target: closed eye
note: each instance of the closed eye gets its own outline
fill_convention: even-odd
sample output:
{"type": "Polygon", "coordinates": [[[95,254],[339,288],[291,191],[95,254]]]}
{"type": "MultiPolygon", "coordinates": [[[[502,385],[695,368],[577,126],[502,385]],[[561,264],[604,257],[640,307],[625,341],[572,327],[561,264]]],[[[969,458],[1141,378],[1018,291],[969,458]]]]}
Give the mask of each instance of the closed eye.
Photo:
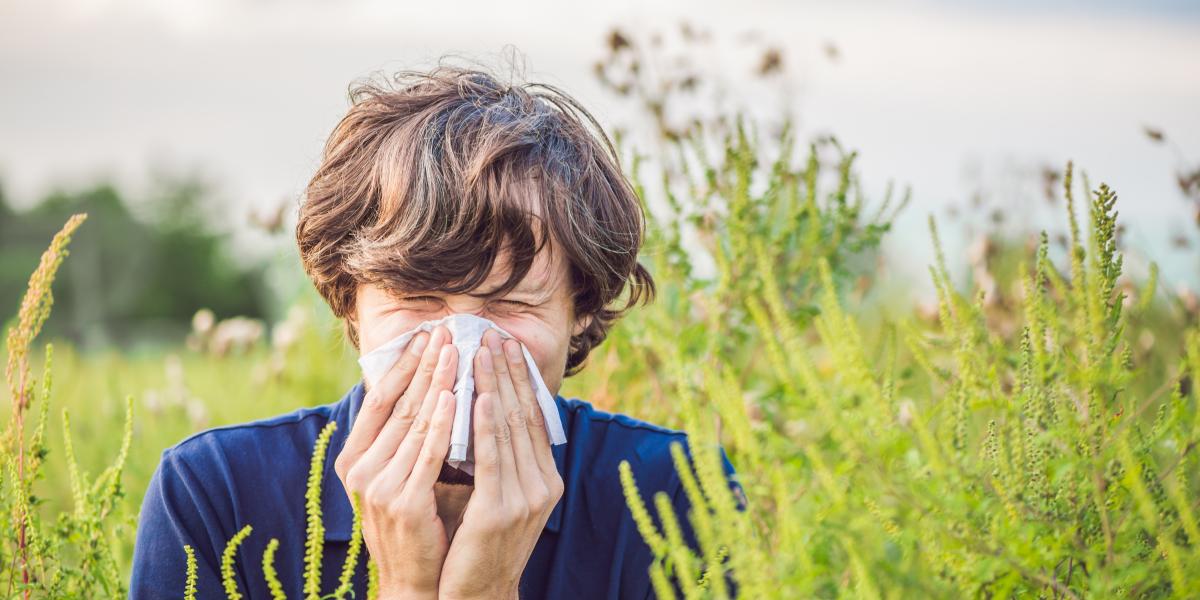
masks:
{"type": "Polygon", "coordinates": [[[496,302],[514,307],[528,308],[532,308],[533,305],[524,302],[512,300],[499,300],[496,302]]]}
{"type": "Polygon", "coordinates": [[[426,296],[413,296],[403,297],[398,300],[401,302],[406,303],[435,302],[439,300],[439,298],[432,296],[424,295],[426,296]]]}

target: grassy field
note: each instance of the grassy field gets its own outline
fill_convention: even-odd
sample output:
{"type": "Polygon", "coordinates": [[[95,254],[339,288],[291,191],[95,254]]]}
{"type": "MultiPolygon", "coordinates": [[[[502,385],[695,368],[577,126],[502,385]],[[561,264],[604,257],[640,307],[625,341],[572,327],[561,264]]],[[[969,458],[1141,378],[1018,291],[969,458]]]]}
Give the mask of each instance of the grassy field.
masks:
{"type": "MultiPolygon", "coordinates": [[[[930,269],[940,301],[934,310],[890,305],[871,290],[878,273],[879,245],[904,198],[862,199],[851,155],[830,142],[799,151],[785,130],[769,157],[761,141],[737,126],[720,139],[725,153],[710,158],[699,145],[678,144],[680,161],[663,160],[662,196],[643,257],[660,285],[658,301],[629,315],[562,394],[690,432],[696,458],[692,518],[703,542],[700,554],[682,547],[653,498],[641,498],[627,479],[629,503],[657,557],[651,573],[661,596],[673,595],[671,579],[687,597],[723,597],[726,570],[739,580],[741,597],[1194,597],[1200,593],[1200,480],[1195,448],[1200,438],[1200,337],[1195,306],[1162,291],[1153,276],[1137,282],[1122,274],[1112,190],[1065,177],[1063,221],[1074,235],[1062,247],[1042,240],[1001,240],[970,266],[945,257],[930,269]],[[752,504],[749,512],[734,512],[710,452],[718,442],[728,451],[752,504]],[[971,279],[950,280],[964,266],[971,279]]],[[[61,575],[56,588],[85,597],[127,575],[137,506],[162,449],[205,427],[234,423],[337,400],[358,377],[354,357],[320,303],[301,302],[280,330],[238,349],[210,341],[219,326],[196,320],[211,339],[149,355],[76,354],[67,343],[54,345],[44,477],[31,483],[42,538],[54,538],[56,514],[76,514],[60,546],[33,547],[34,555],[92,540],[88,550],[43,555],[61,575]],[[120,495],[102,517],[98,498],[77,509],[59,411],[69,410],[75,454],[83,472],[98,474],[120,454],[127,396],[135,411],[120,495]]],[[[13,519],[23,505],[20,478],[7,477],[2,489],[6,518],[13,519]]],[[[5,579],[13,576],[20,543],[7,539],[0,548],[5,579]]],[[[42,382],[42,351],[36,345],[29,356],[37,390],[42,382]]],[[[39,397],[25,417],[27,441],[45,399],[39,397]]],[[[637,157],[629,166],[640,186],[650,180],[637,157]]],[[[3,457],[11,465],[16,438],[8,436],[3,457]]]]}

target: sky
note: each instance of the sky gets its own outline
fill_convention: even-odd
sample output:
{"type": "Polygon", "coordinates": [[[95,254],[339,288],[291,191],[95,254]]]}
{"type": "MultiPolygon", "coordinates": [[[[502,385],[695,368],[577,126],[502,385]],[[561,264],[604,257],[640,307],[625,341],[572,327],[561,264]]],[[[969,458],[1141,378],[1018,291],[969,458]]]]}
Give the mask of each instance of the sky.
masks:
{"type": "Polygon", "coordinates": [[[1198,253],[1172,253],[1170,239],[1188,231],[1188,206],[1174,184],[1173,168],[1200,162],[1200,3],[1166,0],[1143,2],[942,2],[715,1],[504,2],[407,3],[375,1],[175,0],[0,0],[0,181],[12,202],[25,206],[49,190],[110,177],[134,191],[145,187],[152,169],[199,170],[217,183],[225,211],[235,216],[297,198],[318,163],[323,141],[345,111],[347,85],[371,73],[423,66],[450,52],[493,62],[511,47],[523,54],[527,78],[557,84],[576,96],[606,124],[621,120],[624,109],[595,82],[590,65],[603,55],[605,36],[614,25],[634,33],[674,29],[681,18],[710,31],[729,49],[702,57],[740,90],[747,105],[769,104],[752,86],[738,86],[738,78],[752,69],[754,59],[736,51],[737,37],[751,30],[782,49],[801,137],[830,133],[860,154],[859,169],[867,196],[880,196],[889,182],[912,188],[913,204],[902,216],[889,251],[897,268],[921,275],[931,256],[923,233],[927,214],[944,218],[950,206],[964,206],[979,188],[1032,227],[1061,227],[1061,216],[1032,204],[1043,166],[1061,168],[1068,160],[1117,189],[1131,244],[1162,263],[1165,283],[1200,282],[1198,253]],[[1146,125],[1164,130],[1172,145],[1153,145],[1143,132],[1146,125]]]}

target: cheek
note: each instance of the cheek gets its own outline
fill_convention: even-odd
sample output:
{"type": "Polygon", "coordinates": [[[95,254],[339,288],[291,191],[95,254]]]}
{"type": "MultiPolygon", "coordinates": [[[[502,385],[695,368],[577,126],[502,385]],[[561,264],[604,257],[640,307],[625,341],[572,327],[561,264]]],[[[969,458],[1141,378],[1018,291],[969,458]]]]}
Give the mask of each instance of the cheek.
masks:
{"type": "Polygon", "coordinates": [[[537,365],[551,391],[555,391],[551,383],[561,379],[561,371],[565,363],[569,340],[569,331],[561,331],[547,323],[532,319],[514,318],[493,318],[494,322],[521,342],[527,348],[537,365]]]}
{"type": "Polygon", "coordinates": [[[360,354],[366,354],[403,333],[416,327],[426,319],[413,315],[406,315],[399,311],[385,316],[364,319],[360,324],[358,333],[360,344],[360,354]]]}

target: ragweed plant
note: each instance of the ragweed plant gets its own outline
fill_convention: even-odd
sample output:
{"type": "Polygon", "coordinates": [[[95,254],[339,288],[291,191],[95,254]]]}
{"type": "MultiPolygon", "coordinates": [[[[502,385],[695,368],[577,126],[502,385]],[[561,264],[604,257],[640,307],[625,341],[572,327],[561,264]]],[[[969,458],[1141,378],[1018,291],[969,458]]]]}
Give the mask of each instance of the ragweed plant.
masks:
{"type": "MultiPolygon", "coordinates": [[[[1090,193],[1080,225],[1069,165],[1064,187],[1070,234],[1064,268],[1055,263],[1045,234],[1022,273],[1016,336],[995,330],[982,295],[957,291],[931,221],[937,259],[931,271],[938,299],[938,318],[932,326],[906,321],[868,330],[845,307],[846,278],[825,255],[800,264],[802,279],[815,281],[812,309],[799,314],[795,273],[787,274],[766,230],[717,232],[723,248],[745,247],[755,269],[745,274],[722,270],[711,290],[737,289],[750,326],[739,325],[727,315],[700,320],[680,310],[672,326],[706,325],[711,338],[747,340],[730,351],[720,344],[662,336],[631,341],[639,351],[667,357],[662,385],[690,435],[693,457],[676,447],[677,469],[693,507],[688,515],[672,515],[670,504],[656,499],[657,525],[626,472],[622,478],[630,509],[655,557],[650,573],[659,597],[732,597],[722,580],[736,581],[738,598],[795,597],[1194,597],[1200,593],[1200,539],[1196,447],[1200,440],[1199,331],[1188,331],[1183,349],[1160,349],[1178,364],[1164,380],[1139,365],[1129,315],[1154,306],[1154,277],[1131,303],[1122,290],[1123,259],[1117,244],[1116,194],[1104,184],[1090,193]],[[718,443],[726,448],[749,495],[749,510],[737,513],[719,467],[718,443]],[[700,543],[699,553],[682,544],[674,531],[682,518],[690,519],[700,543]]],[[[836,238],[823,233],[814,238],[836,244],[836,238]]]]}
{"type": "MultiPolygon", "coordinates": [[[[797,162],[791,128],[782,129],[774,158],[763,155],[764,141],[740,120],[724,141],[725,153],[713,159],[695,137],[679,143],[679,157],[662,177],[669,210],[650,223],[646,253],[661,291],[656,304],[628,317],[613,335],[609,353],[623,355],[610,377],[623,382],[643,380],[649,385],[644,395],[627,393],[617,408],[682,428],[703,444],[673,451],[679,469],[681,483],[694,507],[706,507],[689,515],[671,515],[664,497],[653,499],[664,532],[645,537],[656,558],[650,574],[660,597],[729,596],[736,589],[741,597],[768,597],[784,588],[765,574],[799,570],[804,564],[765,568],[765,562],[811,559],[798,553],[779,554],[769,541],[776,535],[800,536],[795,519],[783,514],[791,504],[796,480],[791,471],[803,460],[811,460],[832,498],[844,497],[837,478],[802,428],[813,413],[836,419],[835,397],[818,385],[825,372],[804,356],[803,336],[819,330],[837,338],[840,355],[863,348],[861,341],[845,335],[854,324],[831,304],[833,280],[856,281],[872,264],[879,241],[908,197],[888,197],[869,211],[853,169],[855,157],[832,140],[814,143],[797,162]],[[722,470],[718,441],[730,452],[749,496],[759,509],[740,513],[722,470]],[[682,546],[674,524],[689,517],[702,549],[695,555],[682,546]],[[765,576],[728,581],[730,573],[757,571],[765,576]],[[704,258],[712,261],[710,275],[697,268],[704,258]],[[684,239],[699,240],[699,246],[685,247],[684,239]]],[[[655,526],[627,476],[622,479],[642,535],[655,526]]],[[[856,394],[882,390],[850,376],[856,394]]],[[[832,434],[853,447],[853,439],[834,428],[832,434]]],[[[870,375],[873,369],[847,362],[857,373],[870,375]]],[[[634,178],[641,177],[635,156],[634,178]]]]}
{"type": "MultiPolygon", "coordinates": [[[[126,579],[118,559],[119,536],[132,534],[119,524],[111,523],[114,509],[125,493],[121,479],[133,434],[133,398],[126,397],[126,418],[116,461],[93,480],[80,469],[76,460],[69,411],[62,410],[64,451],[73,509],[59,513],[52,525],[46,523],[37,508],[41,501],[33,492],[49,450],[45,437],[52,386],[53,347],[47,344],[40,388],[32,376],[27,353],[53,305],[51,286],[72,235],[86,217],[76,214],[54,238],[32,276],[15,324],[7,333],[6,373],[12,405],[12,417],[0,446],[0,460],[5,468],[0,484],[3,525],[17,534],[0,542],[0,570],[8,597],[92,598],[126,596],[126,579]],[[31,435],[26,432],[26,418],[33,407],[38,406],[38,422],[31,435]]],[[[305,597],[311,600],[339,599],[352,596],[352,577],[362,550],[362,526],[358,497],[351,498],[354,511],[352,539],[336,590],[322,596],[319,587],[324,530],[320,507],[321,481],[328,444],[337,426],[331,422],[320,434],[313,450],[306,499],[308,535],[305,551],[305,597]]],[[[233,569],[242,543],[253,531],[252,524],[246,524],[227,544],[222,554],[220,583],[229,599],[242,598],[233,569]]],[[[198,582],[194,548],[185,544],[180,550],[187,556],[184,598],[194,598],[201,587],[219,582],[198,582]]],[[[274,555],[279,541],[272,539],[262,558],[269,589],[275,598],[284,597],[274,569],[274,555]]],[[[368,598],[378,595],[377,585],[371,585],[368,598]]],[[[368,572],[375,573],[374,565],[368,562],[368,572]]]]}
{"type": "Polygon", "coordinates": [[[243,596],[238,590],[234,570],[234,564],[238,547],[252,532],[252,525],[246,525],[230,539],[222,553],[221,566],[222,584],[228,600],[240,600],[243,596]]]}
{"type": "Polygon", "coordinates": [[[38,508],[43,501],[34,491],[50,449],[45,440],[52,386],[53,346],[46,345],[40,387],[33,376],[28,354],[53,306],[52,283],[66,255],[71,237],[87,215],[74,215],[54,237],[30,279],[15,322],[8,330],[6,338],[6,377],[11,403],[11,418],[0,444],[0,461],[3,465],[0,487],[0,527],[15,534],[0,541],[0,582],[7,597],[50,597],[57,598],[122,597],[126,590],[117,552],[120,536],[128,532],[120,523],[112,523],[113,512],[124,493],[121,479],[132,435],[132,399],[127,397],[125,423],[116,461],[93,480],[78,467],[73,450],[69,414],[63,409],[62,425],[73,509],[59,513],[56,520],[47,520],[38,508]],[[27,432],[26,419],[36,405],[38,421],[31,435],[27,432]]]}
{"type": "MultiPolygon", "coordinates": [[[[324,533],[321,509],[322,478],[329,442],[336,429],[336,422],[330,422],[321,431],[314,446],[305,496],[307,530],[304,560],[304,595],[307,600],[339,600],[353,596],[352,578],[362,550],[362,526],[359,497],[355,494],[350,498],[354,513],[351,540],[339,579],[339,586],[330,593],[322,595],[320,588],[324,533]]],[[[237,547],[252,532],[252,525],[248,524],[227,543],[222,562],[223,583],[228,599],[242,598],[237,588],[233,570],[237,547]]],[[[278,538],[272,538],[266,546],[261,562],[269,591],[275,600],[286,598],[274,564],[274,558],[279,545],[278,538]]],[[[378,592],[369,587],[367,597],[371,599],[377,597],[378,592]]],[[[192,557],[190,548],[185,545],[184,550],[192,557]]],[[[373,564],[368,562],[369,572],[374,570],[373,564]]],[[[189,576],[189,590],[192,584],[189,576]]]]}

